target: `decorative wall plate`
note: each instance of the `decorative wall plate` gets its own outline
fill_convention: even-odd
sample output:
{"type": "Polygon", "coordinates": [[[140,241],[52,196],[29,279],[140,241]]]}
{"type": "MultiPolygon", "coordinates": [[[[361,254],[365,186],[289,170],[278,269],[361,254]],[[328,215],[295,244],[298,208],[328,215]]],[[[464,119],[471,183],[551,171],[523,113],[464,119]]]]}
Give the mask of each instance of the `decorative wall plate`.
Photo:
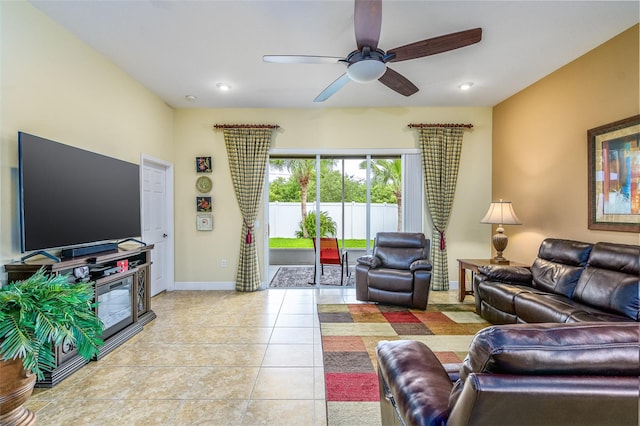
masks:
{"type": "Polygon", "coordinates": [[[212,187],[212,181],[209,177],[205,176],[200,176],[196,181],[196,189],[201,193],[207,193],[211,191],[212,187]]]}

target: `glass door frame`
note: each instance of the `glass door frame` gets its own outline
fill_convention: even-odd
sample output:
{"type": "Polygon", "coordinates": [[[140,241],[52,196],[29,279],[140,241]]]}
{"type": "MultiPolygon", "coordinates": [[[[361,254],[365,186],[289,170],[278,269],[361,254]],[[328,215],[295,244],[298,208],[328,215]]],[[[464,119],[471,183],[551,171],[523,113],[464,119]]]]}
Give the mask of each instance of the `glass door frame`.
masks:
{"type": "MultiPolygon", "coordinates": [[[[406,174],[404,170],[404,159],[406,154],[419,154],[419,149],[357,149],[331,150],[274,148],[269,151],[268,161],[274,157],[279,158],[296,158],[315,159],[316,175],[316,201],[315,205],[316,219],[316,235],[318,235],[320,226],[320,162],[321,158],[362,157],[367,162],[366,177],[366,252],[371,254],[371,211],[371,158],[390,157],[400,157],[403,162],[403,190],[404,192],[406,174]]],[[[264,250],[262,274],[262,289],[267,289],[269,284],[269,269],[270,265],[269,252],[269,167],[266,169],[263,196],[264,250]]],[[[342,171],[343,177],[342,212],[344,224],[344,165],[342,171]]],[[[319,251],[315,251],[315,264],[319,266],[320,255],[319,251]]],[[[319,283],[321,268],[316,268],[316,282],[319,283]]],[[[341,237],[344,246],[344,225],[341,237]]],[[[425,205],[422,203],[422,216],[424,214],[425,205]]]]}

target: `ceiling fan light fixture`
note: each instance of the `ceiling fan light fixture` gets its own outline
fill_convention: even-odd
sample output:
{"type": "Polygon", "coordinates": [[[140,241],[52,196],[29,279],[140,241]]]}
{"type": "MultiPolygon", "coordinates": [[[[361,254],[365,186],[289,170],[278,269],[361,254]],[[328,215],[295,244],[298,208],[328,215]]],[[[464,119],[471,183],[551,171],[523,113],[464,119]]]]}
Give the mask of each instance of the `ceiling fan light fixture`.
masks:
{"type": "Polygon", "coordinates": [[[386,71],[386,65],[382,62],[376,59],[366,59],[350,64],[347,70],[347,74],[351,80],[361,83],[367,83],[379,79],[386,71]]]}

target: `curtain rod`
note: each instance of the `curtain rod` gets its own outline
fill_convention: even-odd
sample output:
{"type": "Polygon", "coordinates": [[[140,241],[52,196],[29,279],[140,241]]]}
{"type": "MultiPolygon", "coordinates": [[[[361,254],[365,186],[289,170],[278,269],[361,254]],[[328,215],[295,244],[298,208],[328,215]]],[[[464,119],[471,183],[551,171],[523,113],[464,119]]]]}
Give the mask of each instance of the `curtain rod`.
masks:
{"type": "Polygon", "coordinates": [[[448,124],[438,123],[422,124],[418,124],[412,123],[407,126],[410,128],[465,128],[469,129],[473,128],[473,124],[448,124]]]}
{"type": "Polygon", "coordinates": [[[269,129],[276,129],[280,127],[279,125],[261,124],[218,124],[214,125],[215,130],[216,129],[221,129],[244,128],[253,128],[260,129],[264,128],[269,129]]]}

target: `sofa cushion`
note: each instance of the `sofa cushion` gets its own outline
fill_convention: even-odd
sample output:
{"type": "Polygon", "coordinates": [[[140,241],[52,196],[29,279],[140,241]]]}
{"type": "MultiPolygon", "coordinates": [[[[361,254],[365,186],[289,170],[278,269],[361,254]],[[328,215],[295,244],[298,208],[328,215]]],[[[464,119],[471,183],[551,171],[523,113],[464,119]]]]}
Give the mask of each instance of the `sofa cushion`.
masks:
{"type": "Polygon", "coordinates": [[[392,291],[399,292],[405,292],[410,293],[413,289],[413,273],[408,270],[401,270],[382,268],[370,269],[368,272],[368,284],[369,288],[392,291]]]}
{"type": "Polygon", "coordinates": [[[614,314],[623,315],[635,321],[640,320],[640,246],[605,243],[597,243],[593,248],[587,265],[577,284],[573,298],[587,305],[597,307],[614,314]]]}
{"type": "Polygon", "coordinates": [[[421,259],[427,259],[429,254],[428,251],[428,241],[422,233],[418,233],[378,232],[376,236],[374,255],[379,258],[383,267],[397,269],[409,269],[412,262],[421,259]]]}
{"type": "Polygon", "coordinates": [[[587,311],[581,311],[572,313],[566,322],[633,322],[635,321],[625,316],[614,314],[596,310],[591,310],[587,311]]]}
{"type": "Polygon", "coordinates": [[[591,244],[571,240],[549,239],[545,239],[541,244],[538,255],[531,268],[533,287],[545,291],[564,295],[571,298],[579,278],[587,262],[592,246],[591,244]]]}
{"type": "Polygon", "coordinates": [[[555,323],[566,323],[573,314],[586,311],[585,307],[578,303],[564,296],[550,293],[535,292],[524,294],[519,294],[514,302],[516,315],[523,323],[544,323],[548,322],[555,323]]]}
{"type": "Polygon", "coordinates": [[[460,379],[456,383],[450,397],[450,408],[456,403],[465,381],[471,373],[487,373],[533,375],[592,375],[605,376],[628,375],[640,375],[640,327],[635,323],[618,323],[524,324],[517,324],[489,327],[482,330],[474,337],[460,372],[460,379]]]}
{"type": "Polygon", "coordinates": [[[541,244],[538,251],[538,257],[549,261],[555,263],[584,267],[587,263],[593,245],[589,243],[562,239],[546,238],[541,244]]]}
{"type": "Polygon", "coordinates": [[[531,287],[489,281],[479,282],[477,289],[481,299],[490,305],[503,312],[512,314],[516,314],[514,302],[516,295],[517,295],[523,292],[529,292],[531,287]]]}

